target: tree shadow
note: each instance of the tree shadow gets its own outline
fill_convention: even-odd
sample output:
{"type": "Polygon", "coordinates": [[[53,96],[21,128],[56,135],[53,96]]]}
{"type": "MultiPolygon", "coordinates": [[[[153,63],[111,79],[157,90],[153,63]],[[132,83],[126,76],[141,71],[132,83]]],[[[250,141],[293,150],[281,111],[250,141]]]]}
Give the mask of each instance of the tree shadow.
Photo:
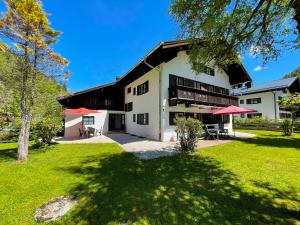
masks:
{"type": "Polygon", "coordinates": [[[13,159],[17,159],[17,148],[7,148],[9,149],[1,150],[0,153],[0,162],[3,161],[11,161],[13,159]]]}
{"type": "MultiPolygon", "coordinates": [[[[11,148],[13,147],[9,147],[6,149],[1,149],[0,152],[0,162],[3,161],[1,162],[16,160],[18,157],[18,149],[17,147],[11,148]]],[[[29,152],[33,153],[44,152],[45,152],[54,148],[57,144],[58,143],[52,143],[52,144],[48,146],[42,145],[44,146],[34,144],[30,144],[29,148],[29,152]]]]}
{"type": "Polygon", "coordinates": [[[249,144],[253,144],[259,146],[265,146],[281,148],[294,148],[298,150],[300,150],[300,142],[299,138],[293,137],[272,136],[270,137],[269,135],[265,135],[263,136],[258,136],[251,139],[245,140],[244,141],[249,144]]]}
{"type": "Polygon", "coordinates": [[[236,176],[228,170],[224,169],[220,163],[212,159],[194,155],[181,154],[171,157],[167,157],[145,161],[139,160],[127,153],[108,155],[104,158],[91,157],[86,159],[81,165],[69,168],[57,168],[79,176],[83,176],[83,181],[72,189],[70,193],[81,197],[80,202],[67,217],[56,223],[61,224],[130,224],[134,223],[139,224],[266,224],[291,224],[295,221],[300,219],[296,211],[292,209],[288,209],[282,205],[273,203],[273,197],[259,193],[248,192],[244,190],[236,176]]]}

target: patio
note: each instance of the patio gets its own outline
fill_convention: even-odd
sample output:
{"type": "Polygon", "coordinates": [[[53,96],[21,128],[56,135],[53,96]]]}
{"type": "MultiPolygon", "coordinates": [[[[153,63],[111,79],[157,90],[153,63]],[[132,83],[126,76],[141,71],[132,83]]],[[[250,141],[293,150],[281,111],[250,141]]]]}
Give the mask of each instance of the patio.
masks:
{"type": "MultiPolygon", "coordinates": [[[[148,139],[135,136],[129,134],[121,133],[116,132],[105,135],[97,136],[89,138],[84,139],[72,140],[68,140],[61,138],[56,138],[55,141],[56,143],[65,144],[78,144],[101,143],[116,143],[122,147],[126,152],[133,153],[137,157],[141,159],[151,159],[160,157],[169,156],[176,154],[178,150],[178,144],[175,142],[162,142],[148,139]]],[[[197,145],[197,148],[202,148],[220,145],[231,142],[235,140],[247,139],[256,136],[253,134],[244,133],[240,132],[236,132],[234,138],[233,133],[228,134],[232,137],[231,138],[225,139],[210,140],[200,139],[197,145]]]]}

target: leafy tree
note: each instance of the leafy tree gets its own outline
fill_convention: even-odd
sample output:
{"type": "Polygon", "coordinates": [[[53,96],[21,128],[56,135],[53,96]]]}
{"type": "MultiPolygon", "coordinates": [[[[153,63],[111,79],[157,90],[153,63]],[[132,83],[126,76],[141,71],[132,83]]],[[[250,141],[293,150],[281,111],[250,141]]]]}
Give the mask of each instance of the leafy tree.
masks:
{"type": "Polygon", "coordinates": [[[264,63],[271,59],[277,58],[284,48],[300,48],[300,1],[296,0],[231,0],[227,1],[223,0],[171,0],[170,12],[179,24],[181,29],[181,36],[190,40],[194,45],[190,53],[190,59],[195,70],[199,72],[202,68],[198,66],[199,62],[213,62],[222,66],[240,62],[240,58],[237,52],[244,54],[250,50],[254,55],[262,57],[264,63]],[[198,45],[200,40],[203,45],[198,45]]]}
{"type": "Polygon", "coordinates": [[[299,67],[290,73],[284,76],[283,78],[297,77],[297,75],[300,79],[300,67],[299,67]]]}
{"type": "Polygon", "coordinates": [[[300,110],[300,93],[295,93],[297,94],[291,94],[287,96],[289,97],[284,98],[279,101],[279,104],[286,109],[290,111],[291,111],[292,115],[292,123],[291,128],[292,126],[292,133],[293,131],[294,121],[297,114],[300,110]]]}
{"type": "Polygon", "coordinates": [[[0,34],[3,36],[4,40],[9,40],[7,45],[2,45],[1,49],[12,53],[17,56],[15,67],[19,72],[21,76],[21,93],[20,97],[21,117],[21,122],[18,145],[18,160],[28,160],[28,143],[33,112],[36,100],[36,86],[38,74],[43,74],[52,77],[65,75],[64,68],[67,64],[67,61],[59,55],[53,52],[50,45],[55,44],[60,33],[51,28],[45,12],[39,0],[4,0],[7,7],[7,11],[2,16],[0,20],[0,34]]]}

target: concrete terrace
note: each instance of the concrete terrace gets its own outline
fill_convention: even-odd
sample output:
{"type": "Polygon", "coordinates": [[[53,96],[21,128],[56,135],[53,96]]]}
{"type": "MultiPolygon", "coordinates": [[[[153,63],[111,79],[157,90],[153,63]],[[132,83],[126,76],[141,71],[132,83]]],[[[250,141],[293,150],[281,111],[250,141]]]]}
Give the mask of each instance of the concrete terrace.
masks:
{"type": "MultiPolygon", "coordinates": [[[[175,155],[178,151],[178,143],[174,142],[161,142],[140,137],[128,134],[122,133],[110,133],[110,134],[83,139],[72,140],[68,140],[61,138],[56,138],[54,142],[61,144],[78,144],[101,143],[115,143],[119,145],[127,152],[132,153],[137,157],[141,159],[149,159],[161,157],[175,155]]],[[[197,145],[199,149],[202,148],[214,146],[228,143],[235,140],[242,139],[246,139],[254,137],[256,135],[240,132],[236,132],[236,136],[233,138],[217,140],[208,140],[200,139],[197,145]]],[[[230,133],[231,137],[234,135],[230,133]]]]}

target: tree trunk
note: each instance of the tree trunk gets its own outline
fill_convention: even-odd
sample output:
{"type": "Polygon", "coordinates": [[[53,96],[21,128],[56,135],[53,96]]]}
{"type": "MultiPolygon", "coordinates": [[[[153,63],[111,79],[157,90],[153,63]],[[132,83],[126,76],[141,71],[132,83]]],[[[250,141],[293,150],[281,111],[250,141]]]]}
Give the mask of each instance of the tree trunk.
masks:
{"type": "Polygon", "coordinates": [[[27,161],[28,159],[28,136],[26,132],[27,130],[28,119],[27,102],[27,85],[29,73],[29,59],[27,53],[27,51],[25,51],[25,61],[23,62],[21,67],[23,75],[22,81],[21,98],[21,124],[19,136],[18,145],[18,160],[23,161],[27,161]]]}
{"type": "Polygon", "coordinates": [[[24,115],[21,121],[21,126],[19,135],[18,148],[18,160],[25,161],[27,161],[28,157],[28,144],[26,140],[27,139],[26,134],[26,128],[27,120],[28,119],[24,118],[28,116],[24,115]]]}

